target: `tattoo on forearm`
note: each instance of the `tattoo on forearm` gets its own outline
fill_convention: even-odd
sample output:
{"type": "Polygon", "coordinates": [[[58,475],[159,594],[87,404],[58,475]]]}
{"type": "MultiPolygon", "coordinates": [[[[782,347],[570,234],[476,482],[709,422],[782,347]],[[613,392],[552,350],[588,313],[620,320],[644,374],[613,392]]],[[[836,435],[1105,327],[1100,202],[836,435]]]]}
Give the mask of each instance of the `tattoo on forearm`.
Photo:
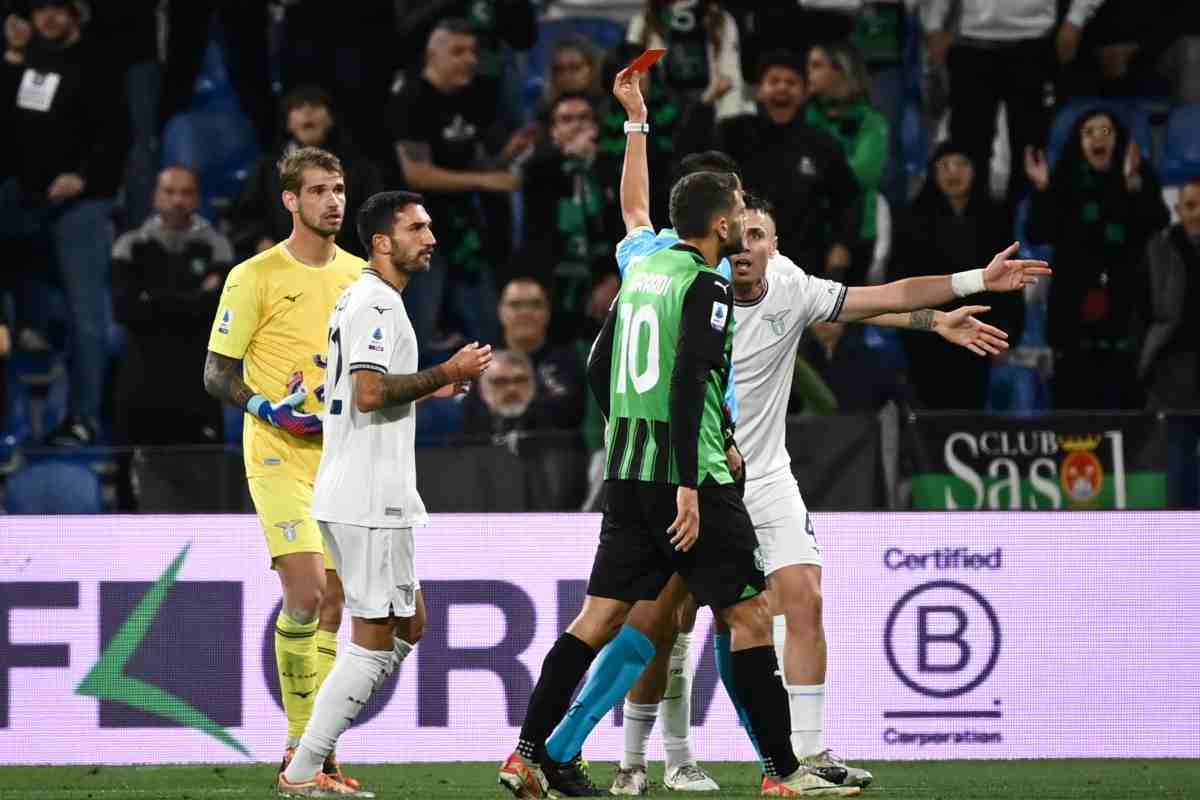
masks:
{"type": "Polygon", "coordinates": [[[910,312],[910,327],[915,330],[932,330],[936,327],[935,312],[929,308],[910,312]]]}
{"type": "Polygon", "coordinates": [[[204,372],[204,387],[209,394],[240,409],[244,409],[248,401],[255,393],[245,383],[241,375],[241,361],[209,351],[207,355],[204,372]]]}
{"type": "Polygon", "coordinates": [[[438,365],[426,370],[410,374],[390,374],[383,377],[383,407],[390,407],[408,404],[452,382],[444,365],[438,365]]]}

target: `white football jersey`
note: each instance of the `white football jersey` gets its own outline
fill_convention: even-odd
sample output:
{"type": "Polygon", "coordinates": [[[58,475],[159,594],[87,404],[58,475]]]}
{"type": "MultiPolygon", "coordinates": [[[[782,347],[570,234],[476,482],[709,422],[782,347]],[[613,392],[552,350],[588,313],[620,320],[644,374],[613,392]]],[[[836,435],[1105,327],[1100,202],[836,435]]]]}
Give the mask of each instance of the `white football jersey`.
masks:
{"type": "Polygon", "coordinates": [[[799,339],[812,322],[831,321],[839,314],[845,299],[846,287],[840,283],[810,276],[787,257],[777,254],[769,259],[765,276],[766,289],[760,300],[745,304],[735,301],[734,308],[735,327],[732,358],[739,413],[736,429],[736,439],[748,466],[747,484],[772,481],[790,473],[791,460],[785,445],[785,422],[799,339]]]}
{"type": "Polygon", "coordinates": [[[398,291],[372,270],[364,270],[361,277],[342,294],[331,314],[325,388],[324,446],[315,485],[312,515],[316,520],[376,528],[406,528],[428,524],[428,515],[417,490],[414,446],[415,432],[415,403],[363,413],[356,408],[353,397],[353,372],[369,370],[385,374],[409,374],[417,372],[418,352],[415,334],[398,291]]]}

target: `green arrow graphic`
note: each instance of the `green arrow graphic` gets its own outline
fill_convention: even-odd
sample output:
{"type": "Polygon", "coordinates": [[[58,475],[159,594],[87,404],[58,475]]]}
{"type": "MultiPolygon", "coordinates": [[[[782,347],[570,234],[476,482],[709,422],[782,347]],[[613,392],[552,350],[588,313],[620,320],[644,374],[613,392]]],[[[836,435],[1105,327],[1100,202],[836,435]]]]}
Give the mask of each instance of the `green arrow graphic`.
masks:
{"type": "Polygon", "coordinates": [[[153,685],[124,674],[125,665],[138,649],[157,615],[159,608],[174,584],[191,545],[190,541],[146,593],[104,650],[98,661],[76,689],[77,694],[121,703],[202,731],[250,758],[249,750],[212,719],[180,698],[153,685]]]}

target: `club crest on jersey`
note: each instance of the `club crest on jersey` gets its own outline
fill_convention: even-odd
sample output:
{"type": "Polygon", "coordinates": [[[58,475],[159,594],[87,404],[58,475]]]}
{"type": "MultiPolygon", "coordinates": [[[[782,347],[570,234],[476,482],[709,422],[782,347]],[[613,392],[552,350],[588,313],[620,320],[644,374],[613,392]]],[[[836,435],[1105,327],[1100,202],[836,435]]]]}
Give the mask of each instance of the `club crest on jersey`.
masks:
{"type": "Polygon", "coordinates": [[[383,352],[384,348],[382,343],[383,339],[383,333],[381,328],[377,327],[374,331],[368,344],[368,349],[377,352],[383,352]]]}
{"type": "Polygon", "coordinates": [[[714,330],[721,332],[725,330],[728,312],[728,306],[720,301],[714,301],[710,319],[710,323],[714,330]]]}
{"type": "Polygon", "coordinates": [[[221,320],[218,326],[218,333],[225,335],[229,333],[234,316],[233,311],[229,309],[225,309],[222,315],[221,320]]]}
{"type": "Polygon", "coordinates": [[[274,526],[282,530],[284,538],[289,542],[294,542],[297,536],[296,528],[303,521],[300,519],[277,522],[274,526]]]}
{"type": "Polygon", "coordinates": [[[786,317],[791,309],[785,309],[773,314],[764,314],[763,319],[769,323],[772,333],[778,336],[783,336],[786,331],[786,317]]]}

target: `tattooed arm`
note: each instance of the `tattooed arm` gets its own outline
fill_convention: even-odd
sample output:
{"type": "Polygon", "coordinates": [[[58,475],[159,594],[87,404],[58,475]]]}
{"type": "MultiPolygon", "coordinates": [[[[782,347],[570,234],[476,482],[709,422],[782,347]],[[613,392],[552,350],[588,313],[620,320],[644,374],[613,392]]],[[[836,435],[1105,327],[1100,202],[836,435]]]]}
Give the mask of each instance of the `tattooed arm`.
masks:
{"type": "Polygon", "coordinates": [[[950,343],[963,347],[978,355],[996,354],[1008,349],[1007,332],[978,320],[975,316],[990,309],[986,306],[963,306],[951,312],[923,309],[905,313],[891,313],[878,315],[861,320],[862,323],[886,327],[934,332],[950,343]]]}
{"type": "Polygon", "coordinates": [[[474,343],[461,349],[446,362],[416,373],[406,374],[386,374],[368,369],[360,369],[352,372],[355,406],[359,412],[366,413],[380,409],[406,405],[424,397],[447,385],[475,379],[486,370],[492,361],[491,346],[474,343]]]}
{"type": "Polygon", "coordinates": [[[244,410],[249,400],[255,393],[242,379],[242,361],[218,354],[210,350],[207,355],[203,376],[204,388],[213,397],[244,410]]]}
{"type": "Polygon", "coordinates": [[[936,330],[947,314],[931,309],[922,309],[910,312],[886,313],[859,320],[860,323],[886,327],[915,330],[936,330]]]}

